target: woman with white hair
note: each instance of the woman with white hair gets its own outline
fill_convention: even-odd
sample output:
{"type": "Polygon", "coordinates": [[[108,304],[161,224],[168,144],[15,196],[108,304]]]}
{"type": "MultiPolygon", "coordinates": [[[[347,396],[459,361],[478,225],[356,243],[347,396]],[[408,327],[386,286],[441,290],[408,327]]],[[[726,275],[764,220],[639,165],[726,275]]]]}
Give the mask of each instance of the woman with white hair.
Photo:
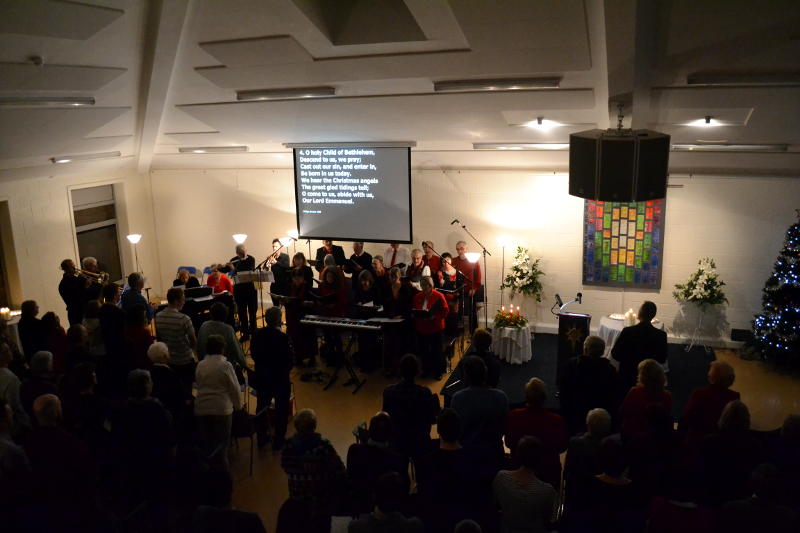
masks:
{"type": "Polygon", "coordinates": [[[664,415],[671,416],[672,410],[672,397],[670,392],[665,389],[666,383],[666,377],[662,366],[655,359],[645,359],[638,364],[638,378],[637,385],[631,388],[620,407],[620,414],[622,421],[622,434],[625,438],[640,436],[646,434],[648,430],[647,413],[651,414],[657,409],[661,410],[664,415]]]}
{"type": "Polygon", "coordinates": [[[153,366],[149,369],[153,386],[151,396],[158,399],[173,416],[177,426],[184,417],[186,409],[192,399],[186,397],[179,376],[169,365],[170,359],[169,350],[167,344],[163,342],[155,342],[147,349],[147,355],[153,366]]]}

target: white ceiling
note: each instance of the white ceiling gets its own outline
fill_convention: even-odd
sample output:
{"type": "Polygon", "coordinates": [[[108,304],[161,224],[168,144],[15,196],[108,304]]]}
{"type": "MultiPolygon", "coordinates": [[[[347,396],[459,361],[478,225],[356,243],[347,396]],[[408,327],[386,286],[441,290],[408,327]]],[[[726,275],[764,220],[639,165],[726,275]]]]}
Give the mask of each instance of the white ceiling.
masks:
{"type": "Polygon", "coordinates": [[[70,109],[0,108],[0,180],[74,172],[49,163],[53,156],[119,150],[124,157],[116,163],[82,163],[86,169],[128,168],[144,172],[152,168],[291,168],[286,142],[416,141],[411,164],[416,168],[521,168],[547,172],[567,169],[568,152],[473,150],[473,143],[567,142],[569,133],[616,123],[615,101],[622,98],[636,125],[669,133],[674,143],[692,143],[699,140],[790,144],[789,153],[754,154],[672,153],[670,172],[800,176],[800,87],[688,87],[687,75],[699,72],[800,72],[800,1],[778,0],[756,4],[746,0],[665,0],[658,2],[619,0],[370,0],[343,2],[340,11],[325,9],[321,0],[81,0],[4,0],[0,5],[0,97],[28,95],[94,96],[96,106],[70,109]],[[434,93],[436,81],[561,76],[559,89],[531,91],[434,93]],[[236,102],[236,90],[335,86],[336,98],[248,102],[236,102]],[[223,146],[247,144],[249,154],[177,154],[181,146],[223,146]],[[540,116],[567,124],[543,133],[519,125],[540,116]],[[726,125],[707,129],[685,125],[708,114],[726,125]],[[42,57],[43,65],[34,65],[33,56],[42,57]]]}

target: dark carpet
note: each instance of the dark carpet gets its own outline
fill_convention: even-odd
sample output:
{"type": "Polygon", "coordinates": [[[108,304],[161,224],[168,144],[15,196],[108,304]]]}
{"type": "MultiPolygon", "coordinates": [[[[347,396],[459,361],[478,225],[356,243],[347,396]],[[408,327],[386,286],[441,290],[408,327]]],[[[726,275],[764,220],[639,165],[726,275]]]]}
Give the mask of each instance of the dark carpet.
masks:
{"type": "MultiPolygon", "coordinates": [[[[530,378],[537,377],[544,381],[550,392],[545,408],[558,411],[560,407],[556,393],[557,334],[536,333],[532,342],[532,360],[520,365],[513,365],[502,361],[499,388],[505,392],[512,408],[524,406],[524,386],[530,378]]],[[[668,360],[670,371],[668,375],[668,387],[673,397],[673,415],[676,419],[680,416],[692,390],[707,384],[706,376],[709,365],[715,358],[713,351],[708,352],[702,347],[695,347],[689,352],[685,351],[686,346],[679,344],[668,344],[668,360]]],[[[449,404],[449,397],[464,386],[459,364],[449,377],[442,390],[449,404]]]]}

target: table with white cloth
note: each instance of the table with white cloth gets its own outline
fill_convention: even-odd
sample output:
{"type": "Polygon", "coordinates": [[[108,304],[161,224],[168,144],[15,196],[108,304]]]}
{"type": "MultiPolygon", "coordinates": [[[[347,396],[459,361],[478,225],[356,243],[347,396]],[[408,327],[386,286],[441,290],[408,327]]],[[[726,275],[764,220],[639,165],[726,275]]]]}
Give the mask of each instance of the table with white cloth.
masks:
{"type": "Polygon", "coordinates": [[[521,328],[494,328],[492,335],[492,350],[499,358],[512,364],[521,364],[531,360],[532,356],[532,349],[531,344],[532,336],[528,325],[521,328]]]}
{"type": "MultiPolygon", "coordinates": [[[[608,316],[602,316],[600,322],[598,336],[605,341],[605,348],[604,357],[611,359],[612,363],[617,367],[617,362],[611,358],[611,351],[613,346],[624,327],[624,321],[612,318],[608,316]]],[[[651,324],[658,329],[664,330],[665,326],[663,321],[658,321],[651,324]]]]}

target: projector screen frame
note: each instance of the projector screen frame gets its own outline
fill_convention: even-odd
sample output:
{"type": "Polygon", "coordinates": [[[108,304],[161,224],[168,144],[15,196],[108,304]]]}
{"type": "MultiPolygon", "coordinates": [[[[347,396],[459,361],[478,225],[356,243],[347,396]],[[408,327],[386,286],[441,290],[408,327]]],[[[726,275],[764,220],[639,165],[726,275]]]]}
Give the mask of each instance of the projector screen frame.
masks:
{"type": "Polygon", "coordinates": [[[411,161],[411,147],[417,143],[388,143],[384,144],[374,143],[313,143],[284,145],[293,149],[293,176],[295,196],[296,220],[298,232],[297,240],[332,240],[343,242],[397,243],[404,244],[413,244],[413,207],[411,161]],[[407,157],[408,195],[409,200],[408,209],[408,219],[409,236],[408,240],[372,239],[367,240],[362,238],[346,237],[338,236],[334,237],[327,235],[305,235],[300,232],[300,214],[301,210],[297,171],[298,167],[297,156],[297,150],[303,148],[405,148],[407,157]]]}

